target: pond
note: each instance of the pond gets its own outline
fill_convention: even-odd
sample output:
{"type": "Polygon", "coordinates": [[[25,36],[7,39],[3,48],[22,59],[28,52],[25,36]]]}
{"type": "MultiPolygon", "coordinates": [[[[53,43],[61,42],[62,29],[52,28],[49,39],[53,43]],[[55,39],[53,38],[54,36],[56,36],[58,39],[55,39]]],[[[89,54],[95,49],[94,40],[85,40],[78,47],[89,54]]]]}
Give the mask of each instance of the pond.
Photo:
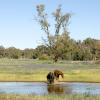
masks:
{"type": "Polygon", "coordinates": [[[77,82],[71,83],[63,82],[63,83],[52,85],[48,85],[47,83],[43,82],[0,82],[0,93],[13,94],[32,94],[39,95],[54,94],[81,94],[85,93],[95,95],[100,95],[100,83],[75,83],[77,82]]]}

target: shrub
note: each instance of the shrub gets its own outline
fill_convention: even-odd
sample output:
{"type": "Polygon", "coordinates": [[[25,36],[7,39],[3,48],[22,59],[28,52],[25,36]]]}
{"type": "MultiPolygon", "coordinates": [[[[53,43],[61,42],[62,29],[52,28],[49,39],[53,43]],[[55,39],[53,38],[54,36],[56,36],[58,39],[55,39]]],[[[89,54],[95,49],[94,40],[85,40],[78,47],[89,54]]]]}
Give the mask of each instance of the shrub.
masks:
{"type": "Polygon", "coordinates": [[[39,58],[39,60],[50,60],[50,57],[48,55],[44,54],[42,54],[39,58]]]}

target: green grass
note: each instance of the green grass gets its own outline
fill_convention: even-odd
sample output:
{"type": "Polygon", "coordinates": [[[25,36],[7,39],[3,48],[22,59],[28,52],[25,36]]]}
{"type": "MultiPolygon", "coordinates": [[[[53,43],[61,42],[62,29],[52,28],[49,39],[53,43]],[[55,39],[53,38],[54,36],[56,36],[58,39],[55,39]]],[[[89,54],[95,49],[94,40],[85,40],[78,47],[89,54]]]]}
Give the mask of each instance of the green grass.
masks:
{"type": "Polygon", "coordinates": [[[61,96],[57,95],[47,95],[41,96],[27,95],[19,95],[5,94],[0,94],[0,100],[100,100],[100,96],[95,96],[83,94],[84,95],[76,95],[78,94],[72,95],[59,95],[61,96]]]}
{"type": "Polygon", "coordinates": [[[62,70],[62,71],[64,74],[64,79],[60,81],[70,81],[87,82],[100,82],[100,65],[98,64],[96,64],[92,62],[87,62],[85,61],[81,62],[65,61],[59,61],[59,62],[55,64],[50,61],[46,61],[27,59],[21,59],[17,60],[11,59],[0,59],[0,81],[46,81],[46,76],[49,71],[54,71],[52,70],[57,69],[62,70]]]}

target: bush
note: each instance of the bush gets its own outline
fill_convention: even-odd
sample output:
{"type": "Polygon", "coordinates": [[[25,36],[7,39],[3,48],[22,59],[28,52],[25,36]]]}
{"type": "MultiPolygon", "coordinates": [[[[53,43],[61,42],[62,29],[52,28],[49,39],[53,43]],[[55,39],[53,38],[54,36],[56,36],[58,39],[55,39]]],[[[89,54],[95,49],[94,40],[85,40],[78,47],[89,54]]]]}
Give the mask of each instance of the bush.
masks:
{"type": "Polygon", "coordinates": [[[44,54],[40,56],[39,59],[40,60],[50,60],[50,57],[48,55],[44,54]]]}

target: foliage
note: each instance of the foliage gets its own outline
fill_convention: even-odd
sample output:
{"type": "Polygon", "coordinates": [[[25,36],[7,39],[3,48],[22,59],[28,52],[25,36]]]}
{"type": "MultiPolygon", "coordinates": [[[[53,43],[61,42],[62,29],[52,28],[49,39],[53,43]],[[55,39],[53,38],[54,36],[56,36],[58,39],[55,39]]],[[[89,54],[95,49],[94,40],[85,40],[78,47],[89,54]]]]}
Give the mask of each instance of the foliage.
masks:
{"type": "Polygon", "coordinates": [[[41,54],[43,55],[39,56],[39,60],[50,60],[50,57],[45,54],[41,54]]]}
{"type": "MultiPolygon", "coordinates": [[[[48,18],[49,18],[47,13],[45,11],[45,6],[42,4],[38,5],[37,6],[37,12],[36,21],[40,24],[41,28],[45,33],[47,38],[42,40],[44,40],[44,45],[46,49],[45,50],[46,53],[44,54],[50,54],[47,56],[51,56],[51,58],[55,61],[53,62],[57,62],[59,59],[66,60],[95,60],[100,59],[100,40],[92,39],[93,38],[88,38],[82,41],[76,41],[70,38],[68,28],[69,23],[71,15],[71,13],[65,13],[65,15],[62,11],[61,6],[60,4],[57,9],[51,14],[54,16],[51,16],[55,19],[52,22],[52,23],[50,23],[48,18]],[[54,27],[52,31],[52,29],[53,25],[54,27]],[[56,23],[53,23],[54,21],[56,23]]],[[[42,46],[44,49],[43,45],[42,46]]],[[[40,53],[39,55],[41,55],[40,53]]],[[[41,49],[42,51],[42,48],[41,49]]]]}
{"type": "Polygon", "coordinates": [[[37,15],[36,20],[40,25],[42,30],[46,33],[47,39],[44,39],[45,45],[47,47],[48,47],[50,55],[53,59],[56,63],[57,62],[59,57],[61,56],[64,51],[64,49],[65,45],[63,44],[68,44],[69,38],[68,34],[69,34],[67,27],[69,23],[69,18],[70,20],[71,15],[72,14],[68,13],[63,14],[62,12],[61,5],[59,5],[57,9],[52,13],[54,20],[55,23],[54,24],[55,32],[54,30],[54,35],[50,33],[52,33],[50,28],[51,28],[52,25],[50,24],[47,18],[48,18],[48,14],[46,13],[45,12],[45,6],[41,4],[39,5],[37,5],[37,15]]]}
{"type": "Polygon", "coordinates": [[[38,46],[34,49],[27,49],[29,48],[22,50],[18,49],[14,47],[5,48],[2,46],[0,46],[0,58],[3,58],[18,59],[22,58],[27,59],[25,58],[29,59],[33,59],[48,60],[52,60],[54,57],[54,60],[79,60],[83,61],[86,60],[84,61],[93,60],[100,60],[100,40],[92,39],[93,38],[88,38],[82,41],[76,41],[72,39],[69,38],[67,34],[61,34],[60,36],[59,34],[58,41],[55,42],[56,47],[54,46],[53,48],[54,50],[51,52],[49,47],[48,47],[44,45],[40,45],[38,46]],[[55,47],[56,49],[54,49],[55,47]],[[55,58],[56,57],[58,58],[55,58]]]}

